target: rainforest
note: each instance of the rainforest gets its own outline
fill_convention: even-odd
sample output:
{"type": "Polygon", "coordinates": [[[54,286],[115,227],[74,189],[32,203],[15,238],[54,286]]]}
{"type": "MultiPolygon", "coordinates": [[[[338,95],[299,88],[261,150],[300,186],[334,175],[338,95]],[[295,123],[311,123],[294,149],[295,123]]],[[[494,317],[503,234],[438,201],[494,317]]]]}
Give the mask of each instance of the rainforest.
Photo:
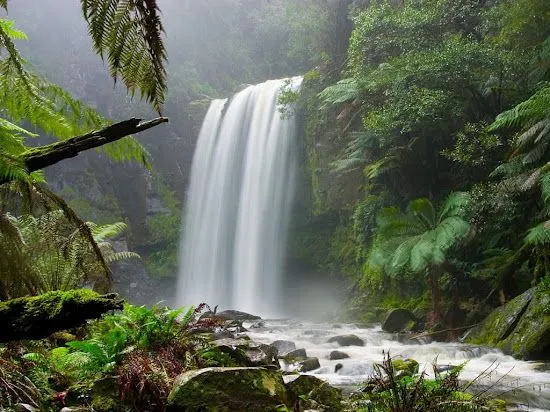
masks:
{"type": "Polygon", "coordinates": [[[550,1],[541,0],[0,0],[0,411],[362,411],[366,412],[461,411],[550,411],[550,1]]]}

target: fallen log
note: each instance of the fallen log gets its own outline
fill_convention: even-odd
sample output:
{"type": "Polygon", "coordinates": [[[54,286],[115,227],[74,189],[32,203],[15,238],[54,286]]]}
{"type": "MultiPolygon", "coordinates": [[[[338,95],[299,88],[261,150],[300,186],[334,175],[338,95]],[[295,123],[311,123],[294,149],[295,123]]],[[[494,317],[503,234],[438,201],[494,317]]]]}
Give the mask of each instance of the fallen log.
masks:
{"type": "Polygon", "coordinates": [[[81,326],[88,320],[99,318],[103,314],[110,311],[123,309],[123,300],[119,299],[116,293],[101,295],[87,289],[66,291],[55,291],[32,297],[22,297],[6,301],[0,303],[0,342],[29,339],[41,339],[47,337],[55,332],[81,326]]]}

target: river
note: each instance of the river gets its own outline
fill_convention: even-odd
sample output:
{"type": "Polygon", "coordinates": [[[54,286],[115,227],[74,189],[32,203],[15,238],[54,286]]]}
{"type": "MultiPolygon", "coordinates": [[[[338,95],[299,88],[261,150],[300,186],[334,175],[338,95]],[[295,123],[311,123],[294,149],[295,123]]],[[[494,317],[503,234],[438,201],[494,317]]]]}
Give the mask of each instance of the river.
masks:
{"type": "MultiPolygon", "coordinates": [[[[548,364],[522,361],[506,355],[499,350],[481,346],[459,343],[423,342],[408,339],[401,335],[385,333],[379,326],[363,327],[348,324],[310,323],[293,320],[267,320],[262,322],[263,326],[245,324],[249,329],[248,335],[255,341],[268,344],[276,340],[286,340],[294,342],[297,348],[305,348],[309,357],[318,357],[321,367],[309,373],[347,390],[353,390],[373,374],[373,364],[382,362],[384,352],[389,352],[392,357],[411,358],[420,362],[420,370],[433,377],[433,361],[440,365],[459,365],[466,362],[460,378],[465,382],[476,380],[471,390],[474,393],[486,392],[508,401],[510,411],[550,411],[550,375],[548,371],[548,364]],[[355,346],[341,347],[336,343],[326,342],[331,336],[353,334],[364,340],[366,346],[355,346]],[[337,349],[350,355],[348,359],[329,360],[330,352],[337,349]],[[336,364],[343,365],[335,372],[336,364]]],[[[292,370],[291,365],[282,366],[288,370],[292,370]]]]}

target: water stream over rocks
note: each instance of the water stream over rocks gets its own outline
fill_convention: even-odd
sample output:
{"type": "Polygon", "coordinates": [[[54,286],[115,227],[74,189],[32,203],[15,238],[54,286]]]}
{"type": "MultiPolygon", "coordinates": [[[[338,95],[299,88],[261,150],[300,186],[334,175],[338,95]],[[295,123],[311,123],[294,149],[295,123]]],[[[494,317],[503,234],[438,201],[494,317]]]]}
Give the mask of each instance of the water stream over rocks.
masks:
{"type": "MultiPolygon", "coordinates": [[[[460,377],[467,382],[475,379],[474,394],[487,391],[514,404],[510,410],[519,411],[550,411],[550,372],[544,371],[548,366],[540,363],[522,361],[506,355],[496,349],[459,343],[422,342],[382,331],[380,327],[361,327],[347,324],[309,323],[292,320],[266,320],[259,323],[244,323],[249,330],[246,334],[254,341],[269,344],[277,340],[285,340],[294,342],[297,348],[305,348],[308,357],[318,357],[321,367],[308,373],[323,379],[336,386],[349,390],[356,389],[373,374],[373,364],[383,361],[383,353],[389,351],[392,357],[416,359],[420,364],[420,370],[433,377],[432,363],[436,361],[438,365],[458,365],[467,362],[460,377]],[[364,346],[341,346],[335,342],[327,342],[332,336],[355,334],[365,342],[364,346]],[[335,350],[346,353],[350,358],[329,360],[329,354],[335,350]]],[[[284,370],[291,371],[292,365],[283,365],[284,370]]]]}

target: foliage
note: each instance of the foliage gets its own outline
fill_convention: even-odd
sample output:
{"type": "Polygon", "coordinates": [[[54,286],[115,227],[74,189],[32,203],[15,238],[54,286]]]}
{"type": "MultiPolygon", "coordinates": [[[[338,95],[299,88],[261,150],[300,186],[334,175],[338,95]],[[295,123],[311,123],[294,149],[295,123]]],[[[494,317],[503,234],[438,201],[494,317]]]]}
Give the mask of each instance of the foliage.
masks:
{"type": "Polygon", "coordinates": [[[145,407],[149,410],[162,411],[174,378],[184,371],[209,365],[218,366],[222,360],[228,364],[235,361],[224,358],[209,345],[209,339],[199,332],[205,329],[212,329],[219,326],[219,321],[199,318],[208,307],[204,305],[194,308],[182,308],[175,310],[164,307],[138,307],[126,304],[122,312],[111,314],[89,324],[80,333],[82,340],[69,340],[65,345],[51,348],[40,346],[38,351],[24,353],[21,362],[31,380],[39,387],[44,397],[51,397],[57,390],[66,390],[68,385],[72,386],[72,391],[94,399],[102,395],[97,386],[99,382],[114,380],[116,393],[122,406],[139,411],[145,407]]]}
{"type": "Polygon", "coordinates": [[[82,10],[89,27],[89,32],[93,40],[95,50],[103,59],[106,54],[112,76],[116,81],[119,76],[133,95],[137,89],[147,101],[152,103],[153,107],[160,112],[166,91],[166,71],[164,66],[167,58],[162,35],[164,30],[160,17],[160,10],[155,0],[111,0],[107,1],[91,0],[81,0],[82,10]]]}
{"type": "Polygon", "coordinates": [[[394,207],[381,209],[377,217],[377,232],[370,260],[374,265],[383,266],[391,273],[406,267],[415,272],[420,272],[433,265],[442,265],[448,258],[447,254],[457,243],[465,238],[470,229],[470,225],[463,217],[465,208],[469,200],[468,194],[463,192],[456,192],[449,195],[437,213],[429,199],[417,199],[410,202],[406,213],[402,213],[399,209],[394,207]]]}
{"type": "Polygon", "coordinates": [[[422,411],[431,410],[440,412],[451,411],[470,411],[499,410],[497,406],[487,399],[465,393],[469,383],[461,384],[459,378],[460,373],[464,365],[456,367],[444,374],[435,373],[435,380],[427,379],[424,371],[417,377],[398,369],[401,360],[392,358],[385,353],[383,363],[375,365],[375,372],[373,378],[367,382],[363,397],[368,399],[368,405],[366,409],[360,407],[362,402],[357,402],[358,411],[380,411],[401,412],[422,411]]]}

